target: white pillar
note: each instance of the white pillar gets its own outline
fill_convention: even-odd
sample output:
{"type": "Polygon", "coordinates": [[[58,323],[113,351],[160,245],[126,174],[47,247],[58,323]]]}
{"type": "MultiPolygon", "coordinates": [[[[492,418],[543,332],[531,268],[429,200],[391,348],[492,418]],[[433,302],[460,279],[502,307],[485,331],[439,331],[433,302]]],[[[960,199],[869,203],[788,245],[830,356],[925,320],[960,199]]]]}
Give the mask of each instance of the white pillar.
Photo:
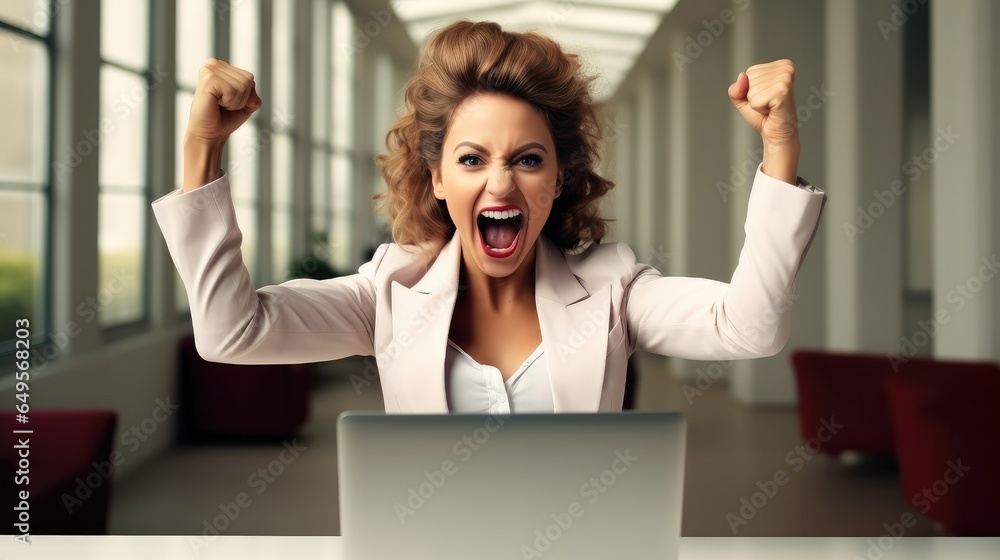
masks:
{"type": "MultiPolygon", "coordinates": [[[[643,72],[637,81],[635,98],[634,135],[636,142],[634,147],[635,191],[633,200],[635,234],[631,240],[633,249],[639,261],[650,264],[662,272],[667,270],[667,257],[665,253],[666,236],[667,184],[665,177],[667,170],[667,108],[665,103],[666,87],[662,69],[650,68],[643,72]]],[[[616,130],[607,130],[608,134],[615,134],[616,130]]]]}
{"type": "MultiPolygon", "coordinates": [[[[689,37],[707,37],[702,23],[698,21],[676,31],[669,51],[663,58],[671,64],[667,87],[667,99],[670,131],[668,139],[669,159],[665,218],[668,222],[664,249],[670,255],[665,268],[670,275],[703,277],[727,282],[733,274],[729,256],[730,235],[728,204],[715,188],[721,169],[729,159],[731,105],[726,91],[731,82],[729,58],[729,33],[701,41],[700,50],[690,47],[689,37]],[[673,56],[680,52],[687,58],[673,56]]],[[[683,379],[691,379],[702,366],[697,362],[672,358],[670,368],[673,373],[683,379]]]]}
{"type": "MultiPolygon", "coordinates": [[[[799,175],[824,189],[825,168],[824,151],[828,103],[834,96],[825,82],[825,67],[823,53],[823,7],[821,3],[796,0],[762,0],[748,5],[746,10],[733,10],[730,81],[752,65],[787,58],[795,64],[795,92],[802,149],[799,164],[799,175]]],[[[732,395],[743,403],[756,405],[791,404],[795,403],[795,389],[788,355],[796,348],[823,346],[825,339],[825,235],[821,227],[798,275],[792,309],[791,335],[783,351],[774,357],[720,363],[722,371],[730,371],[732,395]]],[[[718,170],[717,185],[720,195],[727,199],[731,219],[730,266],[736,267],[745,237],[744,226],[752,178],[763,154],[761,136],[748,125],[738,112],[732,111],[731,167],[718,170]]]]}
{"type": "Polygon", "coordinates": [[[996,189],[1000,177],[1000,111],[996,104],[996,93],[1000,87],[1000,43],[996,31],[1000,24],[1000,6],[989,0],[967,0],[962,2],[934,2],[931,8],[932,118],[931,135],[935,143],[928,149],[949,152],[936,157],[931,170],[933,186],[933,306],[935,317],[943,323],[934,338],[934,354],[941,357],[1000,360],[1000,272],[995,264],[1000,257],[1000,197],[996,189]]]}
{"type": "Polygon", "coordinates": [[[827,237],[827,343],[830,348],[847,350],[892,351],[899,347],[902,328],[902,202],[893,189],[905,180],[902,157],[902,34],[884,34],[877,22],[888,19],[897,0],[838,0],[825,3],[826,82],[835,95],[830,99],[827,114],[826,178],[822,183],[829,196],[823,219],[827,237]]]}
{"type": "Polygon", "coordinates": [[[609,196],[611,202],[604,207],[606,216],[613,219],[607,241],[624,242],[630,245],[634,244],[634,228],[633,201],[635,197],[634,146],[633,138],[634,134],[634,97],[631,93],[619,92],[611,106],[611,114],[613,121],[621,124],[622,133],[612,138],[609,146],[612,158],[608,166],[609,176],[616,184],[609,196]]]}

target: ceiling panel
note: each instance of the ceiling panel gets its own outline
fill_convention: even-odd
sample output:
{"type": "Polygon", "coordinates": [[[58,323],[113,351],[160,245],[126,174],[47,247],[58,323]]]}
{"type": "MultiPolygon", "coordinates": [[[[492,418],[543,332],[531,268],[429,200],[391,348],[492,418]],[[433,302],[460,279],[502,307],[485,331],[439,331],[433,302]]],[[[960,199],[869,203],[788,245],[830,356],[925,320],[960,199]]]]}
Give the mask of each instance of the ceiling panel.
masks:
{"type": "Polygon", "coordinates": [[[565,0],[560,2],[531,0],[466,0],[458,3],[453,0],[391,0],[391,5],[416,44],[421,45],[431,33],[458,19],[468,19],[474,21],[494,21],[510,31],[540,31],[554,38],[568,51],[581,54],[588,62],[588,68],[602,75],[595,87],[595,94],[599,99],[610,95],[631,67],[665,14],[673,8],[678,0],[565,0]]]}

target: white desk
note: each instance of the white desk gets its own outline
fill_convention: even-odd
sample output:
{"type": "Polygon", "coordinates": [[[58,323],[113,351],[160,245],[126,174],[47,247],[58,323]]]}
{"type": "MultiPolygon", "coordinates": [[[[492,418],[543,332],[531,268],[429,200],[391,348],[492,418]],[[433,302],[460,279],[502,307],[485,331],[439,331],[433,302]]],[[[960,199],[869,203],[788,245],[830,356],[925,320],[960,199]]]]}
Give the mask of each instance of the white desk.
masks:
{"type": "MultiPolygon", "coordinates": [[[[15,543],[12,536],[2,535],[0,554],[9,559],[40,560],[179,560],[187,558],[257,560],[289,559],[302,560],[343,560],[339,537],[321,536],[281,537],[249,536],[221,536],[211,542],[199,541],[193,536],[34,536],[30,547],[15,543]]],[[[688,537],[681,540],[680,560],[858,560],[997,560],[1000,556],[1000,538],[905,538],[895,542],[884,537],[881,550],[877,538],[741,538],[737,537],[699,538],[688,537]]]]}

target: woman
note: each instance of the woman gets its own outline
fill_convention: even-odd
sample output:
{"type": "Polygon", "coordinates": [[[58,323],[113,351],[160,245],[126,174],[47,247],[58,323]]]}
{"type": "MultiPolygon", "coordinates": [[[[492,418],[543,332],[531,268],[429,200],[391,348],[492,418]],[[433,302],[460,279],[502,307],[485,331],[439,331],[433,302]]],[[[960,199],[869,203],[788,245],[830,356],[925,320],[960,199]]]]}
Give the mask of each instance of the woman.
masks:
{"type": "Polygon", "coordinates": [[[543,35],[503,32],[497,24],[461,21],[444,28],[429,41],[405,90],[406,110],[387,134],[388,152],[375,158],[389,187],[380,197],[396,243],[384,244],[356,275],[322,281],[300,279],[254,290],[240,254],[241,237],[220,155],[227,138],[261,106],[251,74],[214,59],[201,69],[184,145],[184,187],[153,202],[153,209],[190,300],[197,349],[208,360],[232,363],[305,363],[358,355],[375,355],[387,412],[588,412],[621,410],[627,358],[637,349],[692,359],[749,358],[776,354],[787,340],[793,282],[817,227],[825,195],[796,178],[799,144],[789,60],[751,67],[728,90],[736,109],[763,136],[764,158],[751,190],[743,252],[731,283],[662,276],[621,243],[599,244],[607,229],[597,207],[613,183],[595,173],[596,152],[603,130],[578,60],[543,35]]]}

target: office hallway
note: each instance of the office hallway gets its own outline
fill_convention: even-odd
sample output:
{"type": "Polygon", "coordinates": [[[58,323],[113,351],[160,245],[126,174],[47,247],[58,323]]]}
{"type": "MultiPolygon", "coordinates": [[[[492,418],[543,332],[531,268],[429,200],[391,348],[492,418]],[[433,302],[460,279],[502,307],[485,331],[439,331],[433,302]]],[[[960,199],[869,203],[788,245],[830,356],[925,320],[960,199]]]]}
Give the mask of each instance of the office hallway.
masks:
{"type": "MultiPolygon", "coordinates": [[[[680,383],[666,373],[663,360],[655,356],[641,355],[638,408],[650,410],[682,410],[689,418],[682,535],[687,536],[734,536],[770,536],[878,536],[886,533],[885,524],[899,523],[905,512],[912,512],[919,522],[906,530],[906,536],[936,536],[935,528],[903,500],[896,471],[889,464],[850,465],[796,448],[801,445],[794,408],[748,408],[733,400],[726,387],[714,387],[687,403],[680,383]],[[754,497],[782,469],[789,478],[760,508],[749,509],[741,500],[761,505],[764,493],[754,497]]],[[[349,367],[361,362],[349,359],[332,364],[336,369],[316,375],[310,419],[294,442],[210,445],[175,447],[121,480],[112,488],[111,534],[204,534],[211,523],[225,535],[339,535],[335,423],[338,413],[348,409],[380,410],[382,401],[377,382],[356,392],[350,381],[349,367]],[[257,472],[284,454],[289,463],[271,465],[274,477],[257,472]],[[243,508],[237,504],[237,495],[244,491],[251,499],[243,508]],[[218,517],[228,508],[230,520],[218,517]]],[[[209,543],[192,541],[194,547],[209,543]]]]}

